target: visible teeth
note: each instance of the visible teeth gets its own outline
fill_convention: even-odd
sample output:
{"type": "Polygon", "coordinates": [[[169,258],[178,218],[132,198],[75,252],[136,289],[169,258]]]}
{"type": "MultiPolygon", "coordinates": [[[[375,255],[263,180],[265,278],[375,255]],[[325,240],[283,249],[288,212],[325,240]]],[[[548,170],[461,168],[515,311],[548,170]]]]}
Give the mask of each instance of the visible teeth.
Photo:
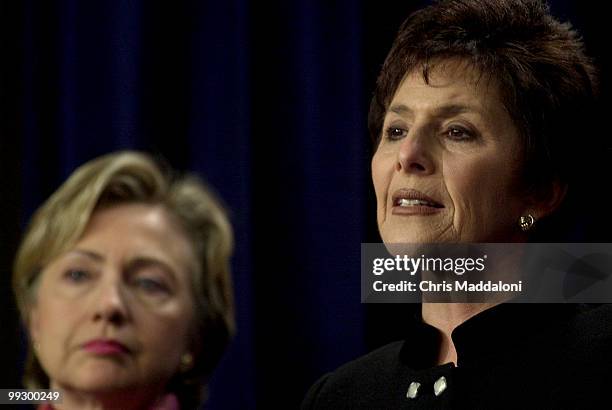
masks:
{"type": "Polygon", "coordinates": [[[399,200],[399,205],[402,207],[417,206],[422,205],[429,206],[433,206],[433,204],[429,203],[429,202],[417,199],[403,199],[403,198],[399,200]]]}

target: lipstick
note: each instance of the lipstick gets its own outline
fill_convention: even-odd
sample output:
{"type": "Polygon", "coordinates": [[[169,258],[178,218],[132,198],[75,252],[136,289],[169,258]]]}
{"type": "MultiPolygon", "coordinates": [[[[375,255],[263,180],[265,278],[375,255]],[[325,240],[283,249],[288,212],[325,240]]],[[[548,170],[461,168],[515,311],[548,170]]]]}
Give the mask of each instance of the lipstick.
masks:
{"type": "Polygon", "coordinates": [[[113,355],[129,353],[129,349],[121,343],[114,340],[106,339],[97,339],[88,342],[83,345],[83,349],[88,352],[98,355],[113,355]]]}

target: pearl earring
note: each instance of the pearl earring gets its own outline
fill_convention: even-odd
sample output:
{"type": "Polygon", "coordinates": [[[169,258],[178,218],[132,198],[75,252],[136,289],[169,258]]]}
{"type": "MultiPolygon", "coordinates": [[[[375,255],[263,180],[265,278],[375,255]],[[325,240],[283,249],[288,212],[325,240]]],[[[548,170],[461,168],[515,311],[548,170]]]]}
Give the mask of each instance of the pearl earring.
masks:
{"type": "Polygon", "coordinates": [[[180,370],[181,372],[185,372],[191,369],[192,368],[194,359],[192,354],[188,352],[182,355],[180,361],[180,370]]]}

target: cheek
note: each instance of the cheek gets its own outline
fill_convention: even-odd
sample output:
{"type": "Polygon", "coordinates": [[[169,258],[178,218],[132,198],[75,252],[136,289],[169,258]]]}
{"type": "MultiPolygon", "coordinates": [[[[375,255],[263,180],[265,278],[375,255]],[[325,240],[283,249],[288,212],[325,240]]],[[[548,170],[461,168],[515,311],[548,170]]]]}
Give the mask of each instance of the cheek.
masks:
{"type": "Polygon", "coordinates": [[[486,177],[487,170],[482,163],[450,158],[445,158],[444,165],[444,185],[449,195],[455,210],[459,210],[474,202],[476,194],[486,188],[482,186],[483,181],[486,177]]]}
{"type": "Polygon", "coordinates": [[[506,223],[504,214],[509,212],[516,202],[516,195],[513,194],[514,180],[511,174],[512,166],[502,167],[502,163],[485,160],[475,160],[468,162],[448,162],[446,169],[445,184],[452,201],[455,211],[453,219],[456,226],[461,227],[466,225],[475,226],[487,226],[487,229],[493,229],[493,225],[506,223]]]}
{"type": "Polygon", "coordinates": [[[35,339],[34,342],[38,344],[37,355],[41,363],[48,373],[55,377],[60,369],[64,366],[71,344],[74,340],[73,335],[78,331],[79,317],[79,309],[74,309],[74,307],[67,307],[59,301],[50,299],[43,298],[39,298],[37,309],[37,313],[33,321],[32,335],[35,339]]]}
{"type": "Polygon", "coordinates": [[[392,161],[389,160],[388,155],[383,155],[378,150],[373,157],[371,163],[372,175],[372,179],[377,200],[378,209],[384,209],[389,186],[393,172],[393,166],[392,161]]]}
{"type": "Polygon", "coordinates": [[[178,357],[185,352],[188,347],[188,341],[193,315],[190,308],[184,307],[183,308],[169,309],[163,312],[152,313],[148,312],[144,312],[140,314],[141,333],[142,341],[148,345],[148,352],[156,356],[161,354],[173,357],[178,357]]]}
{"type": "Polygon", "coordinates": [[[36,331],[41,343],[52,343],[68,337],[68,330],[75,326],[81,309],[75,309],[73,304],[64,302],[61,298],[56,295],[49,295],[42,291],[38,298],[37,312],[35,320],[36,331]]]}

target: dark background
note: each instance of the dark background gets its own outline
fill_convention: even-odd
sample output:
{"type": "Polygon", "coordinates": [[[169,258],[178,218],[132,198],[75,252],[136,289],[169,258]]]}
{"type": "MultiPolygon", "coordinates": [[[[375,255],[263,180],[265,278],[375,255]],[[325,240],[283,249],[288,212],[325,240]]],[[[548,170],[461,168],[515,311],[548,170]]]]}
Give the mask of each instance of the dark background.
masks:
{"type": "MultiPolygon", "coordinates": [[[[23,349],[10,287],[11,263],[22,230],[31,214],[79,164],[101,154],[125,148],[146,150],[167,160],[173,167],[203,175],[218,191],[229,207],[236,234],[236,250],[233,263],[238,333],[211,383],[210,409],[295,408],[310,385],[325,372],[394,338],[402,337],[401,320],[414,306],[364,306],[359,303],[360,242],[378,241],[375,224],[375,206],[369,171],[371,149],[366,129],[367,109],[376,75],[401,21],[414,9],[428,2],[379,0],[375,1],[240,0],[218,1],[76,1],[0,0],[0,205],[2,220],[0,232],[0,388],[18,387],[23,349]]],[[[610,94],[606,78],[609,57],[606,13],[599,8],[568,0],[551,2],[554,15],[575,22],[603,70],[604,102],[610,94]]],[[[587,135],[577,137],[577,143],[589,143],[587,135]]]]}

